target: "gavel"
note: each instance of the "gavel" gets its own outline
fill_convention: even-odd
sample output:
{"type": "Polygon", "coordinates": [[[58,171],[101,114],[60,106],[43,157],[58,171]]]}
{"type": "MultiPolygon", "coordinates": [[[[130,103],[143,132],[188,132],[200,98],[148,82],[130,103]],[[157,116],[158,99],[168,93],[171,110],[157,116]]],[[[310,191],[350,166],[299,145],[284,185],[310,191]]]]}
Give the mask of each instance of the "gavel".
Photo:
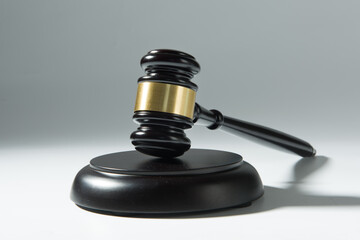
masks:
{"type": "Polygon", "coordinates": [[[102,155],[92,159],[88,165],[81,169],[75,177],[71,191],[71,198],[75,204],[84,209],[95,212],[113,215],[144,214],[167,214],[190,213],[234,207],[244,207],[263,196],[264,188],[260,177],[255,168],[238,154],[226,151],[206,149],[190,149],[191,142],[184,132],[195,124],[203,125],[212,130],[219,129],[243,136],[248,136],[265,143],[288,150],[304,157],[315,156],[315,150],[309,143],[297,138],[273,129],[225,116],[219,110],[208,110],[196,103],[195,98],[198,87],[191,80],[200,70],[200,66],[193,56],[180,51],[160,49],[148,52],[141,60],[141,65],[147,74],[138,80],[138,88],[133,119],[140,125],[136,131],[131,134],[131,140],[137,150],[119,152],[102,155]]]}
{"type": "Polygon", "coordinates": [[[190,128],[195,124],[203,125],[212,130],[220,129],[233,134],[250,137],[252,140],[289,151],[304,157],[310,157],[315,155],[316,151],[309,143],[305,141],[280,131],[256,124],[225,116],[219,110],[208,110],[195,102],[196,94],[198,86],[191,81],[194,75],[200,72],[200,66],[194,57],[189,54],[180,51],[165,49],[159,49],[148,52],[141,60],[141,66],[144,70],[146,74],[138,79],[138,87],[133,119],[140,125],[136,131],[131,134],[132,143],[137,151],[153,156],[164,158],[175,158],[182,155],[190,148],[191,144],[190,140],[183,131],[190,128]]]}

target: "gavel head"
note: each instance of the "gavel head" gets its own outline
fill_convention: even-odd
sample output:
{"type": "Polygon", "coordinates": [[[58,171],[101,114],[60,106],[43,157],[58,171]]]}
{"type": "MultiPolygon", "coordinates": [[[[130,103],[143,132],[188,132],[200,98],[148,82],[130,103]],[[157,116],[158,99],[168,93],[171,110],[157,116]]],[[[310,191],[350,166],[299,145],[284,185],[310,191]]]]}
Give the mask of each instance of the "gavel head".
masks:
{"type": "Polygon", "coordinates": [[[133,118],[140,125],[138,129],[131,134],[132,143],[138,151],[150,155],[160,157],[176,157],[181,155],[190,148],[191,143],[189,138],[186,137],[184,130],[192,127],[197,85],[191,82],[192,77],[200,71],[200,66],[193,56],[180,51],[160,49],[150,51],[141,60],[141,66],[144,70],[146,75],[138,79],[138,88],[133,118]]]}

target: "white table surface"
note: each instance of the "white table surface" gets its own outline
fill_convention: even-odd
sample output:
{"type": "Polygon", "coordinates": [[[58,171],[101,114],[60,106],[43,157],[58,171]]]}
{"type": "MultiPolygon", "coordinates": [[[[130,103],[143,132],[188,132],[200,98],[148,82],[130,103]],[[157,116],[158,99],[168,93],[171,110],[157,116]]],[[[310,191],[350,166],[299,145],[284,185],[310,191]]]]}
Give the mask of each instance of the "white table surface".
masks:
{"type": "MultiPolygon", "coordinates": [[[[244,158],[256,167],[265,185],[265,195],[249,207],[232,209],[199,215],[176,218],[138,218],[106,216],[85,211],[75,206],[69,197],[72,181],[78,171],[93,157],[104,154],[121,150],[128,150],[128,145],[122,149],[110,144],[96,147],[92,145],[8,147],[1,149],[0,160],[1,213],[0,218],[1,224],[0,239],[176,239],[343,239],[360,239],[359,221],[360,217],[360,179],[359,142],[353,141],[346,142],[316,141],[312,143],[318,148],[318,157],[303,159],[293,155],[259,147],[253,144],[243,145],[241,149],[246,149],[244,158]]],[[[216,149],[241,152],[228,142],[216,149]]]]}

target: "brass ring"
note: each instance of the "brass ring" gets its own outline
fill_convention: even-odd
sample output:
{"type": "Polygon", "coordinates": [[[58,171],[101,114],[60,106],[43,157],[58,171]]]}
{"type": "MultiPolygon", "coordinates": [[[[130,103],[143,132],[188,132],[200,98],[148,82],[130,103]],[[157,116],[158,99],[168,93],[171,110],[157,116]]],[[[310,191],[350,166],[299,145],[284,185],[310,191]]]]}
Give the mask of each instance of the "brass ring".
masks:
{"type": "Polygon", "coordinates": [[[195,102],[196,92],[192,89],[177,85],[164,83],[154,82],[140,82],[138,86],[136,101],[134,111],[156,111],[169,113],[181,115],[187,117],[191,119],[193,118],[195,102]]]}

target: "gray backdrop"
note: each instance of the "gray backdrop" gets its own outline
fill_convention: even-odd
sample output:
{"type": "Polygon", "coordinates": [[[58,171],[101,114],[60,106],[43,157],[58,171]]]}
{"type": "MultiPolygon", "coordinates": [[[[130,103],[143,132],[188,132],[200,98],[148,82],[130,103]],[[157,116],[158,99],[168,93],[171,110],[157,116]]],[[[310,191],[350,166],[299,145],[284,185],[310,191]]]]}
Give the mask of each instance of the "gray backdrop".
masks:
{"type": "MultiPolygon", "coordinates": [[[[319,145],[323,140],[338,141],[350,141],[359,135],[359,100],[360,26],[359,1],[202,1],[14,1],[0,0],[0,148],[15,146],[93,144],[112,144],[132,148],[127,136],[137,127],[131,120],[137,86],[136,81],[143,73],[139,65],[140,58],[149,50],[159,48],[170,48],[185,51],[195,56],[202,66],[202,71],[194,80],[199,86],[197,101],[206,107],[219,109],[225,114],[276,128],[296,135],[319,145]]],[[[188,132],[195,146],[214,146],[219,142],[234,142],[235,138],[198,127],[188,132]]]]}

